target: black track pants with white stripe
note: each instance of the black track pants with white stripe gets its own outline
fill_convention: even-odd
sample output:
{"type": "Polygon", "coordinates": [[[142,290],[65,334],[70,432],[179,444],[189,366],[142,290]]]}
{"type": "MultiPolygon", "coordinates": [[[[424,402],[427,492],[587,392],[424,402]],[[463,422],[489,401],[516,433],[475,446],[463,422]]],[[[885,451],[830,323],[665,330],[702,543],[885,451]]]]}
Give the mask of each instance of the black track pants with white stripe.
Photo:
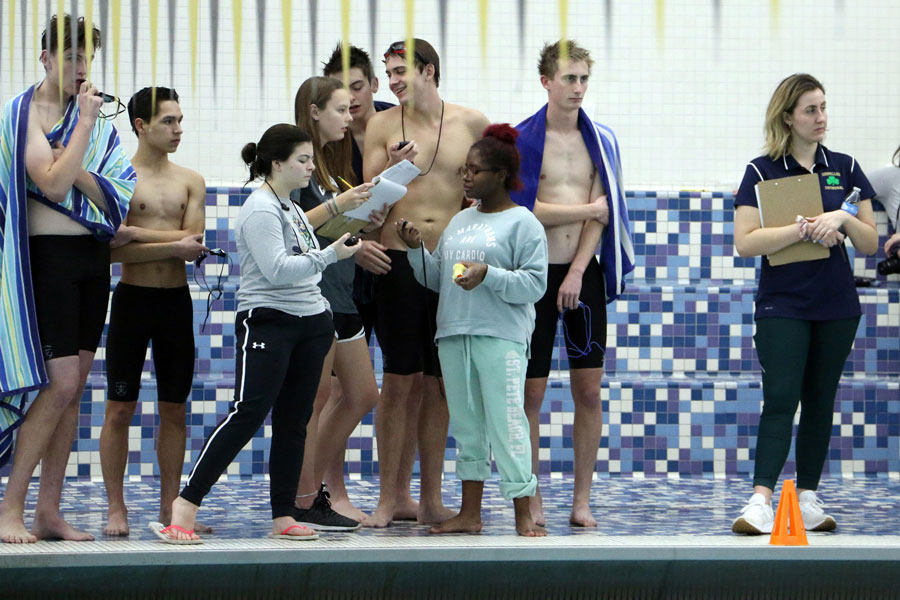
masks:
{"type": "Polygon", "coordinates": [[[331,316],[328,312],[306,317],[297,317],[274,309],[257,308],[241,312],[236,315],[236,367],[235,398],[231,409],[209,437],[180,496],[198,505],[236,456],[263,424],[268,413],[272,410],[272,437],[269,463],[271,504],[273,518],[291,515],[303,460],[307,424],[311,415],[324,359],[332,343],[334,332],[331,316]]]}

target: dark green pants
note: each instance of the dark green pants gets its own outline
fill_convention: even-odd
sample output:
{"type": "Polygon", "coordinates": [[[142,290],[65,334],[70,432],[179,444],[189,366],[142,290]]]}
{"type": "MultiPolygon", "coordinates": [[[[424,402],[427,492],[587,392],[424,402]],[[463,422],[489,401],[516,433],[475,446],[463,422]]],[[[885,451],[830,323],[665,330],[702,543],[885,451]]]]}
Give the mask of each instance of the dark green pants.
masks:
{"type": "Polygon", "coordinates": [[[764,402],[758,430],[754,484],[774,489],[789,452],[794,418],[799,403],[802,407],[796,442],[797,488],[816,490],[830,441],[836,391],[842,371],[856,334],[860,317],[827,321],[811,321],[781,318],[763,318],[756,322],[757,330],[754,339],[759,360],[763,370],[762,378],[764,402]]]}

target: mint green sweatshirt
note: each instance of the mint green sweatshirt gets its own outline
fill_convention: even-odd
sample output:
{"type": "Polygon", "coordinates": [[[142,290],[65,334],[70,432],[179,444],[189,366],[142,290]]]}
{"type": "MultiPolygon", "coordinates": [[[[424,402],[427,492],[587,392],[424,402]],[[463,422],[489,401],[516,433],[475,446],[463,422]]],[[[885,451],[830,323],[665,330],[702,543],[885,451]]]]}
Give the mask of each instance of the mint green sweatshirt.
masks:
{"type": "Polygon", "coordinates": [[[534,305],[546,292],[548,253],[544,228],[528,209],[519,206],[497,213],[483,213],[476,207],[465,209],[453,217],[445,229],[434,252],[424,251],[424,266],[422,249],[408,249],[408,257],[417,281],[429,288],[440,293],[437,316],[436,340],[455,335],[476,335],[496,337],[522,343],[529,347],[535,319],[534,305]],[[452,281],[453,264],[463,261],[487,264],[488,268],[483,282],[470,291],[465,290],[452,281]]]}

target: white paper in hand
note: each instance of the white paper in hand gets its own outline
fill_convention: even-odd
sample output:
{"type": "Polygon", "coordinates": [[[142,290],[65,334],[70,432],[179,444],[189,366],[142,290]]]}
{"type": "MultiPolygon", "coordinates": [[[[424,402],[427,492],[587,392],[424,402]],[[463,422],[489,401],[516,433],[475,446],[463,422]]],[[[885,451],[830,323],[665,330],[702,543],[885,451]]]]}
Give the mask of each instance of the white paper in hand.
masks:
{"type": "Polygon", "coordinates": [[[401,199],[407,192],[406,184],[413,180],[421,171],[413,164],[406,159],[384,171],[372,180],[374,187],[370,189],[371,196],[363,205],[342,214],[357,219],[368,220],[372,210],[383,211],[386,206],[391,206],[401,199]]]}
{"type": "Polygon", "coordinates": [[[382,172],[378,177],[388,179],[394,182],[405,186],[411,182],[415,177],[421,173],[421,170],[408,160],[404,160],[382,172]]]}

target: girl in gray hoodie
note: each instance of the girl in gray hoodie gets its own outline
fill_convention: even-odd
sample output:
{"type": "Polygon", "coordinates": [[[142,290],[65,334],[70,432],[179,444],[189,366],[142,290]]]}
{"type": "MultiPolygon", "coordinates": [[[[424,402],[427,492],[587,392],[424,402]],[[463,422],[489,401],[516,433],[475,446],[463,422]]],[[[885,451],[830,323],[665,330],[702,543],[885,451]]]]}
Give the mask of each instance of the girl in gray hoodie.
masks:
{"type": "Polygon", "coordinates": [[[235,227],[237,247],[240,255],[241,279],[236,317],[236,374],[234,402],[228,414],[211,433],[192,470],[184,489],[173,503],[171,526],[151,522],[150,528],[167,544],[197,544],[201,541],[194,531],[195,517],[203,498],[272,411],[272,436],[269,460],[270,496],[273,524],[271,537],[298,541],[318,538],[315,531],[298,523],[294,517],[294,501],[302,464],[306,432],[325,355],[331,345],[334,331],[329,305],[317,285],[326,266],[353,255],[360,245],[346,246],[347,234],[322,250],[303,211],[290,200],[291,190],[307,186],[314,170],[312,145],[309,135],[294,125],[281,124],[270,127],[257,144],[246,144],[241,155],[250,168],[250,181],[260,178],[264,181],[243,203],[235,227]]]}
{"type": "Polygon", "coordinates": [[[394,224],[408,248],[409,261],[420,284],[440,293],[436,337],[453,432],[458,450],[456,473],[462,481],[462,505],[458,515],[432,528],[430,533],[476,532],[481,530],[481,504],[484,481],[491,477],[491,449],[501,477],[500,490],[504,497],[513,500],[517,532],[525,536],[546,536],[546,530],[533,522],[529,508],[529,497],[534,495],[538,481],[532,472],[529,427],[524,411],[524,381],[535,315],[533,304],[545,293],[547,272],[547,243],[543,227],[530,211],[513,203],[508,192],[518,186],[519,155],[515,145],[516,130],[505,124],[488,126],[482,139],[472,146],[460,171],[467,197],[481,202],[457,214],[448,224],[433,254],[424,249],[414,223],[401,221],[394,224]]]}

